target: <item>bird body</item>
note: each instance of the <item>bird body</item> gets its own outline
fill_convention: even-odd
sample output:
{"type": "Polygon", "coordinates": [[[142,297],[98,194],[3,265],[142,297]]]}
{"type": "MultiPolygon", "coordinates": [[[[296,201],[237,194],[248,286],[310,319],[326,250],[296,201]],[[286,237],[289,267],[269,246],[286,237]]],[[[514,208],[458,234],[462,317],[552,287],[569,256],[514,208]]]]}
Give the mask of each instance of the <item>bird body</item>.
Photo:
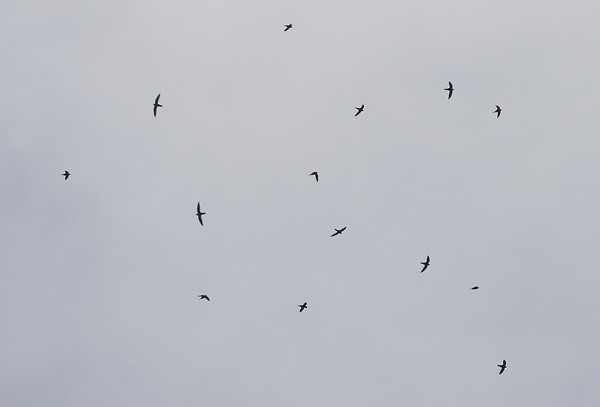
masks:
{"type": "Polygon", "coordinates": [[[473,290],[477,290],[480,288],[478,286],[474,286],[470,289],[473,290]]]}
{"type": "Polygon", "coordinates": [[[319,180],[319,176],[317,171],[315,171],[310,174],[308,175],[311,176],[315,176],[316,182],[320,181],[319,180]]]}
{"type": "Polygon", "coordinates": [[[285,32],[292,28],[292,24],[287,24],[283,26],[285,27],[284,32],[285,32]]]}
{"type": "Polygon", "coordinates": [[[337,229],[333,228],[335,229],[335,233],[330,236],[331,237],[333,237],[343,233],[346,229],[346,227],[341,228],[343,229],[337,229]]]}
{"type": "Polygon", "coordinates": [[[503,360],[503,363],[500,365],[496,365],[501,368],[499,374],[499,375],[503,373],[507,366],[506,361],[507,360],[503,360]]]}
{"type": "Polygon", "coordinates": [[[496,110],[492,113],[496,113],[497,115],[497,117],[498,119],[500,115],[502,110],[500,107],[501,106],[496,105],[496,110]]]}
{"type": "Polygon", "coordinates": [[[63,174],[60,175],[64,176],[64,179],[67,180],[70,175],[70,174],[66,169],[63,174]]]}
{"type": "Polygon", "coordinates": [[[210,299],[207,295],[201,294],[203,295],[198,295],[199,300],[206,299],[208,301],[210,301],[210,299]]]}
{"type": "Polygon", "coordinates": [[[300,312],[301,312],[307,308],[307,302],[305,302],[301,305],[298,305],[298,307],[300,307],[299,313],[300,312]]]}
{"type": "Polygon", "coordinates": [[[156,117],[158,107],[163,107],[158,102],[161,95],[159,93],[155,100],[153,107],[153,108],[154,117],[156,117]]]}
{"type": "Polygon", "coordinates": [[[362,107],[356,107],[354,108],[358,110],[357,111],[355,115],[355,117],[359,115],[359,114],[363,112],[365,106],[364,105],[363,103],[361,106],[362,107]]]}
{"type": "Polygon", "coordinates": [[[422,270],[421,269],[421,273],[423,272],[429,267],[430,263],[430,258],[428,254],[426,261],[419,264],[422,264],[424,266],[422,270]]]}
{"type": "Polygon", "coordinates": [[[201,225],[203,226],[203,224],[202,215],[203,215],[207,214],[205,212],[201,212],[200,205],[200,204],[198,201],[197,207],[197,211],[196,215],[198,218],[201,225]]]}
{"type": "Polygon", "coordinates": [[[452,82],[449,82],[449,87],[445,89],[445,90],[449,92],[448,97],[448,99],[450,99],[453,93],[454,88],[453,87],[452,82]]]}

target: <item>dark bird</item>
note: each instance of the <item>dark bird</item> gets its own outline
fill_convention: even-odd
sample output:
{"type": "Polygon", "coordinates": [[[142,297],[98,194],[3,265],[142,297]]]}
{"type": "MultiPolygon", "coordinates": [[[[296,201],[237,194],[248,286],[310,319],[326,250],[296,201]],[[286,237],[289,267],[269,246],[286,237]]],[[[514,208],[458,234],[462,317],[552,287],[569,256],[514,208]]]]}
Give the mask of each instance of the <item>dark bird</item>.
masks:
{"type": "Polygon", "coordinates": [[[309,175],[309,176],[313,176],[314,175],[317,183],[319,179],[318,173],[315,171],[310,174],[309,175]]]}
{"type": "Polygon", "coordinates": [[[503,373],[507,366],[506,361],[507,360],[503,360],[503,363],[500,365],[496,365],[501,368],[499,374],[499,375],[503,373]]]}
{"type": "Polygon", "coordinates": [[[470,289],[473,290],[477,290],[480,288],[478,286],[474,286],[470,289]]]}
{"type": "Polygon", "coordinates": [[[425,262],[421,262],[420,264],[422,264],[424,266],[422,270],[421,269],[421,273],[423,272],[429,267],[430,263],[430,258],[428,255],[427,258],[425,262]]]}
{"type": "Polygon", "coordinates": [[[302,305],[298,305],[300,308],[299,312],[301,312],[305,309],[307,308],[307,302],[304,302],[302,305]]]}
{"type": "Polygon", "coordinates": [[[285,27],[284,32],[285,32],[292,28],[292,24],[287,24],[283,26],[285,27]]]}
{"type": "Polygon", "coordinates": [[[501,106],[496,105],[496,110],[492,113],[497,113],[497,117],[498,119],[502,110],[500,107],[501,106]]]}
{"type": "Polygon", "coordinates": [[[210,301],[210,299],[207,295],[201,294],[203,295],[198,295],[199,300],[206,299],[208,301],[210,301]]]}
{"type": "Polygon", "coordinates": [[[335,229],[335,233],[330,236],[333,237],[343,233],[346,229],[346,227],[341,228],[343,229],[337,229],[333,228],[335,229]]]}
{"type": "Polygon", "coordinates": [[[197,216],[201,225],[203,226],[203,224],[202,215],[203,215],[207,214],[205,212],[201,212],[200,205],[200,204],[198,201],[197,208],[197,212],[196,216],[197,216]]]}
{"type": "Polygon", "coordinates": [[[452,83],[450,81],[449,83],[449,87],[445,89],[445,90],[449,92],[448,97],[448,99],[450,99],[453,93],[454,88],[453,87],[452,83]]]}
{"type": "Polygon", "coordinates": [[[365,106],[364,105],[363,103],[361,106],[362,107],[356,107],[354,108],[358,110],[357,111],[355,115],[355,117],[359,115],[359,114],[363,112],[365,106]]]}
{"type": "Polygon", "coordinates": [[[62,174],[60,175],[64,176],[64,179],[67,180],[70,175],[70,174],[66,169],[65,172],[62,174]]]}
{"type": "Polygon", "coordinates": [[[158,107],[163,107],[158,102],[161,95],[159,93],[155,100],[153,107],[154,118],[155,117],[156,117],[158,107]]]}

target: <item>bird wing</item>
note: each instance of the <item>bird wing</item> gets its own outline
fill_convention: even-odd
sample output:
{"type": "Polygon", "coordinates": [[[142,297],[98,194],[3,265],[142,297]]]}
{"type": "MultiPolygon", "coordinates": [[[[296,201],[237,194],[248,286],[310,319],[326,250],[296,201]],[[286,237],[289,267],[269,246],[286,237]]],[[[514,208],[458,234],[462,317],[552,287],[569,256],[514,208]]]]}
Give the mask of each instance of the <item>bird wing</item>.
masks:
{"type": "Polygon", "coordinates": [[[347,227],[343,227],[340,231],[341,232],[345,231],[347,227]]]}
{"type": "Polygon", "coordinates": [[[451,88],[449,89],[447,90],[449,90],[448,99],[450,99],[453,93],[453,89],[451,88]]]}
{"type": "Polygon", "coordinates": [[[430,261],[430,257],[428,254],[426,262],[429,263],[430,261]]]}
{"type": "Polygon", "coordinates": [[[319,178],[318,173],[315,173],[316,182],[318,182],[319,178]]]}
{"type": "Polygon", "coordinates": [[[154,117],[156,117],[157,109],[157,105],[155,104],[153,108],[154,117]]]}
{"type": "Polygon", "coordinates": [[[159,93],[155,100],[155,104],[158,104],[159,99],[161,95],[160,93],[159,93]]]}
{"type": "Polygon", "coordinates": [[[197,206],[197,215],[200,215],[201,211],[200,210],[200,204],[198,201],[197,206]]]}

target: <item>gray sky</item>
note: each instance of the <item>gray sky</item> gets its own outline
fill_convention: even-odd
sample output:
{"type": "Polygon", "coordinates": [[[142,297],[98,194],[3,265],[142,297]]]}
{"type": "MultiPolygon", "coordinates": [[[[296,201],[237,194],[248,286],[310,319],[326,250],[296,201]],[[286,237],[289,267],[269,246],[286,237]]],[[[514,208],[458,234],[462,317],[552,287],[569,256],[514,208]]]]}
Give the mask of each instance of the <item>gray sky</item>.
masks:
{"type": "Polygon", "coordinates": [[[0,405],[8,407],[271,406],[590,406],[599,404],[600,277],[594,265],[600,205],[597,98],[600,93],[598,2],[490,1],[424,2],[311,0],[235,2],[143,1],[14,1],[6,3],[0,16],[2,91],[0,102],[1,257],[0,312],[0,405]],[[207,214],[202,228],[194,215],[197,200],[207,214]],[[164,106],[153,119],[152,102],[159,92],[164,106]],[[431,255],[431,267],[421,275],[419,263],[431,255]],[[447,81],[454,83],[455,95],[447,101],[447,81]],[[331,240],[333,229],[345,226],[347,232],[331,240]],[[501,360],[506,358],[509,369],[498,377],[501,360]],[[356,118],[354,107],[365,103],[365,112],[356,118]],[[504,109],[498,120],[492,112],[496,103],[504,109]],[[316,169],[321,176],[318,185],[308,174],[316,169]],[[310,307],[300,315],[297,305],[306,301],[310,307]],[[197,301],[200,293],[209,294],[211,302],[197,301]],[[67,182],[60,175],[66,168],[72,175],[67,182]]]}

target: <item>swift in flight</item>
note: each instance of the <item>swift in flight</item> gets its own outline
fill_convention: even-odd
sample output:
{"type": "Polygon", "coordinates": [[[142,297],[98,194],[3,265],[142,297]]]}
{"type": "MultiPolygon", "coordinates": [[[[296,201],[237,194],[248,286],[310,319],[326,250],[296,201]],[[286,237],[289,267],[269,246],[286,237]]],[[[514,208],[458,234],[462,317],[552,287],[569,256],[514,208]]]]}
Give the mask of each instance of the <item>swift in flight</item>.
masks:
{"type": "Polygon", "coordinates": [[[500,107],[501,106],[496,105],[496,110],[492,113],[496,113],[497,115],[497,117],[498,119],[500,115],[502,110],[500,107]]]}
{"type": "Polygon", "coordinates": [[[361,106],[362,107],[356,107],[354,108],[358,110],[357,111],[355,115],[355,117],[359,115],[359,114],[363,112],[365,106],[364,105],[363,103],[361,106]]]}
{"type": "Polygon", "coordinates": [[[330,236],[331,237],[333,237],[343,233],[346,229],[346,227],[341,228],[343,229],[337,229],[333,228],[335,229],[335,233],[330,236]]]}
{"type": "Polygon", "coordinates": [[[196,216],[197,216],[201,225],[203,226],[203,224],[202,215],[203,215],[207,214],[205,212],[201,212],[200,205],[200,204],[198,201],[197,208],[197,212],[196,216]]]}
{"type": "Polygon", "coordinates": [[[445,90],[449,92],[448,95],[448,99],[450,99],[452,95],[454,90],[453,86],[451,82],[449,82],[449,87],[445,89],[445,90]]]}
{"type": "Polygon", "coordinates": [[[429,267],[430,263],[430,258],[428,255],[427,258],[425,262],[421,262],[422,265],[424,266],[422,270],[421,269],[421,273],[423,272],[429,267]]]}
{"type": "Polygon", "coordinates": [[[156,117],[158,107],[162,107],[163,106],[158,103],[160,96],[160,94],[159,93],[155,100],[153,107],[153,108],[154,117],[156,117]]]}
{"type": "Polygon", "coordinates": [[[506,361],[507,360],[503,360],[503,363],[500,365],[496,365],[501,368],[499,374],[499,375],[503,373],[507,366],[506,361]]]}

